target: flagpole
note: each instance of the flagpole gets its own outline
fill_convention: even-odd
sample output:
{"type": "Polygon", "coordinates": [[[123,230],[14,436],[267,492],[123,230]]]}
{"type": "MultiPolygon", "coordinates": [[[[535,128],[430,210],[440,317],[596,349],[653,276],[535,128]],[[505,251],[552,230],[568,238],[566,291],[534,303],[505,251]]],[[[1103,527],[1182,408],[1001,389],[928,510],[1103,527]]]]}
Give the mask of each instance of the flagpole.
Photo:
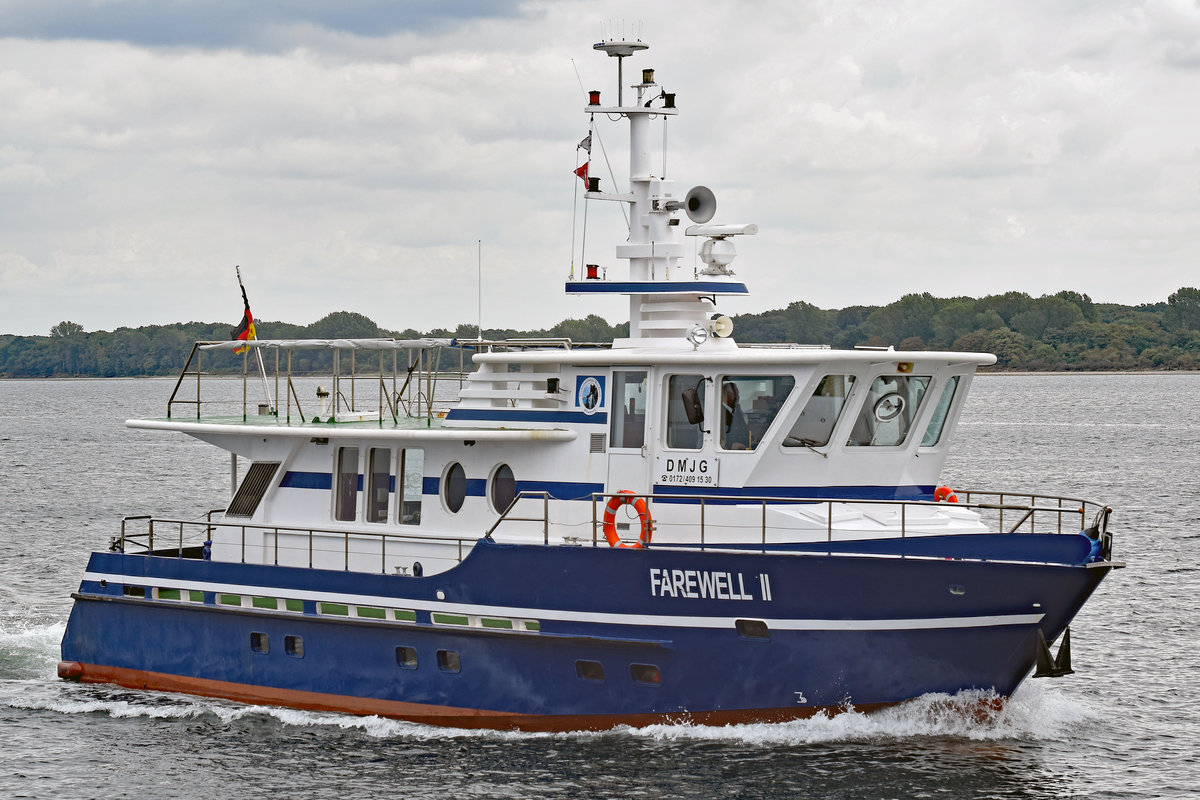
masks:
{"type": "Polygon", "coordinates": [[[481,238],[477,242],[478,253],[477,251],[477,304],[477,339],[482,342],[482,247],[481,238]]]}
{"type": "MultiPolygon", "coordinates": [[[[276,413],[276,407],[271,392],[260,348],[253,347],[259,371],[267,407],[270,413],[276,413]]],[[[250,310],[247,296],[240,272],[240,265],[235,265],[235,269],[244,304],[245,314],[244,324],[248,328],[247,342],[257,339],[254,329],[252,314],[250,310]]]]}

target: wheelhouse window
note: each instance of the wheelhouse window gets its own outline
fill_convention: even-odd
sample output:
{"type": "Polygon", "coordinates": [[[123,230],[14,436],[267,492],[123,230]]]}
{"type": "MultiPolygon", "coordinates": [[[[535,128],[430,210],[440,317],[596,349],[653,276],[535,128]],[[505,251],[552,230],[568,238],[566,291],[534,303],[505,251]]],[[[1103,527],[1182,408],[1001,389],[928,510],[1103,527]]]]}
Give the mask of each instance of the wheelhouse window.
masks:
{"type": "Polygon", "coordinates": [[[354,521],[356,517],[359,478],[358,469],[358,447],[340,447],[338,451],[336,480],[334,485],[335,495],[335,519],[341,521],[354,521]]]}
{"type": "Polygon", "coordinates": [[[667,381],[667,395],[666,446],[670,448],[696,450],[702,447],[703,441],[706,382],[702,375],[671,375],[667,381]]]}
{"type": "Polygon", "coordinates": [[[847,443],[852,446],[899,446],[905,443],[913,422],[916,418],[930,380],[930,376],[881,375],[874,379],[847,443]]]}
{"type": "Polygon", "coordinates": [[[398,508],[398,523],[408,525],[419,525],[421,521],[421,507],[423,487],[424,455],[422,448],[403,448],[400,454],[398,491],[399,495],[398,508]]]}
{"type": "Polygon", "coordinates": [[[720,429],[720,447],[726,450],[754,450],[759,446],[796,383],[794,377],[789,375],[767,375],[763,376],[724,376],[721,380],[719,425],[720,429]]]}
{"type": "Polygon", "coordinates": [[[829,443],[833,430],[845,407],[847,398],[854,383],[854,376],[831,374],[823,377],[806,403],[800,415],[783,441],[783,445],[789,447],[820,447],[829,443]]]}
{"type": "Polygon", "coordinates": [[[448,467],[443,479],[443,498],[447,508],[452,513],[458,513],[464,504],[467,491],[467,481],[463,467],[459,463],[455,462],[448,467]]]}
{"type": "Polygon", "coordinates": [[[502,514],[506,511],[516,498],[516,486],[515,477],[511,468],[506,464],[502,464],[494,470],[490,482],[489,492],[494,510],[502,514]]]}
{"type": "Polygon", "coordinates": [[[386,448],[370,448],[368,462],[369,470],[369,479],[365,515],[366,522],[382,523],[387,521],[388,515],[388,503],[391,487],[391,450],[386,448]]]}
{"type": "Polygon", "coordinates": [[[928,425],[921,443],[921,447],[930,447],[939,443],[944,429],[949,410],[952,404],[960,378],[956,376],[952,376],[944,388],[928,425]]]}
{"type": "Polygon", "coordinates": [[[647,371],[616,371],[613,375],[613,389],[610,410],[610,446],[614,448],[640,448],[645,444],[647,371]]]}

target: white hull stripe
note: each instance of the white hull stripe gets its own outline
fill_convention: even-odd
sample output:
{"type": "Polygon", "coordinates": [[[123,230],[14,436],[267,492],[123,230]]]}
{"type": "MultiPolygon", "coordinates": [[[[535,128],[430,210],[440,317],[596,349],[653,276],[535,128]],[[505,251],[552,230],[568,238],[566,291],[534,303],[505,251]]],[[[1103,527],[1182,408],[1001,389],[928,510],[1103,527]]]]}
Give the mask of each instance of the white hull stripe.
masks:
{"type": "MultiPolygon", "coordinates": [[[[356,595],[233,584],[184,581],[161,578],[147,578],[145,583],[133,583],[160,588],[203,591],[207,592],[305,600],[337,604],[409,609],[461,615],[493,616],[577,622],[643,626],[724,629],[734,627],[736,620],[747,618],[761,619],[774,630],[821,631],[911,630],[969,628],[1038,624],[1043,617],[1041,613],[906,619],[777,619],[748,614],[725,617],[630,614],[491,606],[410,599],[386,596],[356,595]]],[[[131,576],[85,572],[84,581],[107,581],[119,584],[142,580],[131,576]]],[[[237,607],[218,606],[231,611],[237,607]]]]}

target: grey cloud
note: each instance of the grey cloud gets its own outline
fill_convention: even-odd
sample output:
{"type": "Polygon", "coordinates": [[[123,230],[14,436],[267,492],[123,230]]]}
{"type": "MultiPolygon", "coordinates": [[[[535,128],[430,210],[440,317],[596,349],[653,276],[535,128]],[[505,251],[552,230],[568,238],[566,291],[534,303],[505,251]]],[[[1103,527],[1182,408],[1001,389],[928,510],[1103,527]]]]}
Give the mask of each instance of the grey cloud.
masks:
{"type": "Polygon", "coordinates": [[[306,31],[317,30],[363,37],[380,37],[408,32],[427,33],[442,31],[464,21],[518,16],[520,10],[518,0],[356,0],[347,3],[321,0],[157,0],[8,0],[0,5],[0,37],[39,39],[89,39],[126,42],[146,46],[181,46],[276,51],[292,48],[306,31]]]}

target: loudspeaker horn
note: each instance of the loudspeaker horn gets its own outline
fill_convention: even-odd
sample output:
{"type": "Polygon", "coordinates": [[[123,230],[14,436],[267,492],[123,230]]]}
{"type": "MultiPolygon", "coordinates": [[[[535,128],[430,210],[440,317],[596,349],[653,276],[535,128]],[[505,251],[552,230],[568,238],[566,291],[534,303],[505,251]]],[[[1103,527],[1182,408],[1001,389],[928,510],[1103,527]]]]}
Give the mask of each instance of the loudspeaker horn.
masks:
{"type": "Polygon", "coordinates": [[[715,336],[723,338],[732,335],[734,325],[731,319],[727,316],[722,315],[713,320],[712,329],[715,336]]]}
{"type": "Polygon", "coordinates": [[[702,185],[691,188],[684,199],[684,209],[688,217],[694,222],[700,224],[707,222],[714,216],[716,208],[716,199],[714,193],[707,187],[702,185]]]}

